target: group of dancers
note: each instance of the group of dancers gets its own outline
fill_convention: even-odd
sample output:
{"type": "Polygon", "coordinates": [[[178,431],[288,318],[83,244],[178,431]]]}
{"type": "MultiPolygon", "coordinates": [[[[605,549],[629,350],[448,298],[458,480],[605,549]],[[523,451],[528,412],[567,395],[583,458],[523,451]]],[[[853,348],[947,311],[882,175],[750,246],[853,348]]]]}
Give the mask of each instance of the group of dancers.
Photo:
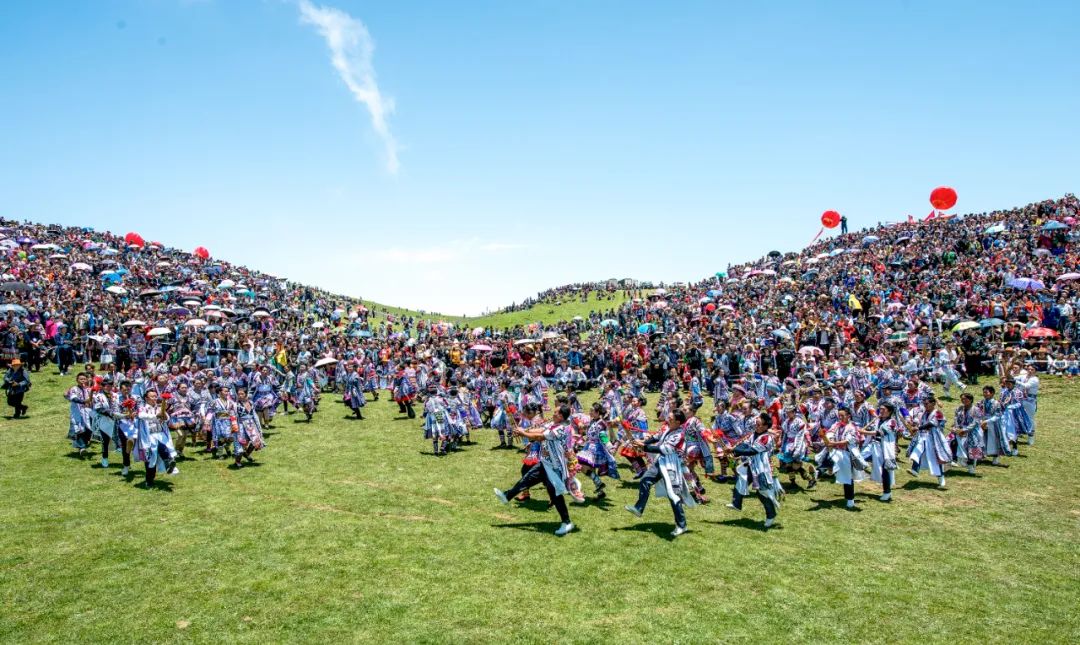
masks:
{"type": "Polygon", "coordinates": [[[109,469],[111,453],[119,453],[122,461],[121,475],[129,476],[133,458],[145,465],[144,486],[153,487],[159,471],[173,476],[180,473],[177,462],[187,458],[184,451],[200,445],[214,459],[232,458],[234,469],[254,461],[254,453],[263,449],[266,443],[265,430],[270,429],[280,406],[287,414],[290,403],[310,421],[319,403],[318,375],[312,370],[303,369],[281,375],[267,365],[248,373],[227,364],[214,369],[193,370],[150,364],[143,368],[136,366],[125,372],[113,371],[103,375],[96,374],[93,365],[76,375],[76,383],[64,393],[70,407],[68,437],[81,458],[87,457],[94,441],[100,442],[100,468],[109,469]]]}
{"type": "Polygon", "coordinates": [[[574,392],[559,393],[549,419],[546,414],[546,397],[538,399],[528,389],[502,382],[491,426],[498,430],[502,446],[519,440],[524,453],[520,479],[507,490],[495,489],[495,495],[502,503],[528,499],[529,489],[542,484],[561,519],[556,535],[563,536],[575,529],[563,496],[585,503],[579,473],[594,481],[596,500],[607,496],[604,478],[620,479],[617,457],[624,458],[638,484],[638,499],[624,509],[641,518],[653,490],[670,502],[675,522],[672,538],[687,531],[686,508],[709,502],[703,481],[735,482],[728,508],[742,512],[745,497],[757,497],[764,509],[766,528],[773,526],[786,491],[779,480],[786,474],[792,487],[801,477],[809,490],[817,486],[820,475],[830,475],[842,488],[846,508],[855,509],[855,484],[868,479],[880,486],[880,502],[891,502],[901,461],[914,479],[928,472],[944,491],[948,469],[960,466],[973,475],[980,461],[1007,468],[1003,459],[1017,454],[1020,444],[1034,444],[1039,378],[1018,365],[1009,365],[997,388],[985,384],[976,397],[964,384],[951,424],[930,386],[915,377],[903,379],[843,379],[798,381],[756,376],[733,383],[716,402],[708,428],[698,416],[701,400],[690,387],[685,401],[674,383],[665,383],[657,409],[658,427],[650,430],[642,405],[645,399],[614,377],[603,384],[601,398],[583,413],[574,392]],[[877,406],[867,403],[877,388],[877,406]]]}

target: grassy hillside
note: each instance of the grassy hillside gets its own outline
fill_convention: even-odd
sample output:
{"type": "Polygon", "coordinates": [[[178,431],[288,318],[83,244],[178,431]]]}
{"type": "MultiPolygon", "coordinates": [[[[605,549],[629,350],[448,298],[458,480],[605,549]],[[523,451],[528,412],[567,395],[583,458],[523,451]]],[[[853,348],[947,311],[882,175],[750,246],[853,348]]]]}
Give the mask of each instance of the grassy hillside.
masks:
{"type": "Polygon", "coordinates": [[[786,642],[1079,642],[1080,591],[1080,474],[1074,466],[1080,443],[1074,420],[1080,410],[1080,390],[1046,377],[1039,409],[1039,442],[1005,468],[982,467],[978,476],[951,475],[947,492],[902,473],[894,503],[880,504],[872,484],[859,484],[857,513],[844,510],[840,486],[823,482],[815,491],[789,493],[775,529],[762,532],[760,506],[750,501],[742,515],[723,508],[731,487],[710,484],[713,503],[688,511],[691,533],[670,542],[671,516],[667,504],[653,500],[641,521],[621,510],[636,495],[627,471],[606,502],[570,507],[580,530],[561,540],[552,535],[558,519],[542,500],[508,507],[497,504],[490,489],[511,485],[519,472],[520,454],[495,450],[492,430],[477,431],[478,444],[446,458],[432,457],[416,420],[403,419],[385,398],[366,407],[367,421],[349,421],[336,396],[327,394],[313,424],[282,416],[256,466],[236,471],[197,452],[155,490],[137,489],[141,467],[128,479],[71,454],[62,391],[72,379],[38,373],[30,399],[31,419],[0,421],[0,642],[253,642],[310,641],[421,642],[646,642],[767,641],[786,642]]]}
{"type": "Polygon", "coordinates": [[[599,292],[591,292],[584,303],[576,296],[553,302],[543,302],[524,310],[471,317],[458,317],[429,312],[423,313],[416,311],[369,302],[365,305],[377,312],[377,322],[385,318],[384,312],[398,317],[410,315],[421,319],[440,320],[471,328],[480,327],[501,329],[541,322],[548,324],[564,320],[569,320],[576,316],[586,317],[593,311],[605,311],[616,308],[626,301],[623,290],[611,295],[599,292]]]}

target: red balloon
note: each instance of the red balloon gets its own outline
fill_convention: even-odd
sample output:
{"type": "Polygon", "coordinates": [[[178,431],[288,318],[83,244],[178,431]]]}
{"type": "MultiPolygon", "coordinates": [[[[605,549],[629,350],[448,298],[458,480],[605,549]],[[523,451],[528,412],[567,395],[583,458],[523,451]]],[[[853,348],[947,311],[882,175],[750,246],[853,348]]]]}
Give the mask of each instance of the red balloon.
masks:
{"type": "Polygon", "coordinates": [[[125,243],[129,245],[137,246],[141,247],[145,244],[144,240],[138,233],[130,232],[125,235],[125,243]]]}
{"type": "Polygon", "coordinates": [[[205,260],[209,259],[210,255],[208,250],[204,247],[200,246],[194,250],[193,255],[205,260]]]}
{"type": "Polygon", "coordinates": [[[821,217],[821,222],[824,227],[830,229],[837,227],[840,224],[841,216],[837,211],[829,210],[823,213],[821,217]]]}
{"type": "Polygon", "coordinates": [[[937,210],[947,210],[952,208],[956,204],[958,197],[956,192],[953,188],[942,186],[934,189],[930,195],[930,202],[937,210]]]}

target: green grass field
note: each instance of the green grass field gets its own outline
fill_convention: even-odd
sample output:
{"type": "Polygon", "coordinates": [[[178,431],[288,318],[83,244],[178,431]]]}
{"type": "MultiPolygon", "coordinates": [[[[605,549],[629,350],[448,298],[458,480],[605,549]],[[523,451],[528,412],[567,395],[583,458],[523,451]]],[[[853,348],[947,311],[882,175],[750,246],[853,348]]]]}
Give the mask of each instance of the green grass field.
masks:
{"type": "Polygon", "coordinates": [[[128,479],[71,455],[61,391],[71,380],[41,372],[29,399],[31,419],[0,421],[0,642],[455,642],[741,642],[1079,642],[1080,629],[1080,475],[1075,467],[1080,389],[1045,377],[1038,442],[1004,468],[983,467],[978,477],[955,473],[946,492],[901,473],[895,502],[881,504],[871,484],[860,485],[858,513],[844,510],[839,485],[788,494],[777,528],[761,531],[762,510],[751,499],[742,515],[724,508],[730,487],[711,484],[712,504],[689,510],[690,533],[670,542],[671,510],[654,499],[641,521],[621,510],[636,494],[631,483],[611,486],[609,502],[570,507],[579,531],[561,539],[552,536],[558,517],[541,502],[503,507],[490,491],[514,482],[521,461],[516,453],[492,450],[493,431],[478,431],[479,443],[444,459],[431,456],[416,421],[403,420],[385,399],[367,406],[365,422],[348,420],[337,396],[328,394],[311,425],[282,416],[256,466],[236,471],[197,452],[155,490],[141,490],[142,466],[128,479]]]}
{"type": "Polygon", "coordinates": [[[539,322],[547,324],[565,320],[570,320],[576,316],[587,317],[592,311],[605,312],[618,307],[625,302],[624,292],[619,290],[612,297],[596,292],[590,292],[585,302],[573,297],[554,303],[545,302],[521,311],[510,312],[470,317],[450,316],[431,312],[423,313],[417,311],[368,302],[367,306],[376,312],[376,320],[382,322],[387,312],[396,316],[412,316],[423,319],[440,320],[469,328],[482,327],[494,329],[502,329],[539,322]]]}

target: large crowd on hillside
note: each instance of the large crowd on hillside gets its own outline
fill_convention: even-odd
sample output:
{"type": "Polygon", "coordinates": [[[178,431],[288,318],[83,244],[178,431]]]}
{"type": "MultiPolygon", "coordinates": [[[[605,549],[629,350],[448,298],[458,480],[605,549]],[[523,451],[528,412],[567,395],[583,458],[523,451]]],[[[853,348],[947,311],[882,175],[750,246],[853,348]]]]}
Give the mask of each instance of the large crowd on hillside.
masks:
{"type": "MultiPolygon", "coordinates": [[[[878,227],[826,238],[797,253],[775,253],[692,284],[637,291],[625,303],[570,320],[500,329],[465,328],[440,321],[375,314],[363,304],[241,267],[140,239],[83,229],[0,221],[0,360],[12,419],[30,414],[24,399],[35,371],[48,368],[76,376],[65,395],[70,409],[67,437],[82,455],[98,443],[103,467],[119,453],[124,474],[143,461],[146,486],[154,486],[156,472],[179,473],[178,461],[198,451],[241,467],[268,443],[263,431],[283,414],[313,415],[339,397],[357,418],[382,393],[407,419],[417,417],[435,456],[454,452],[482,428],[490,428],[504,447],[522,451],[521,481],[496,495],[505,503],[542,484],[561,517],[560,536],[573,529],[563,495],[583,503],[582,476],[594,483],[594,496],[606,496],[604,478],[618,478],[621,459],[641,484],[630,512],[640,516],[654,486],[660,486],[674,511],[677,535],[686,529],[685,507],[707,502],[705,480],[735,480],[732,509],[750,494],[760,499],[771,526],[782,500],[781,474],[815,487],[820,475],[831,474],[853,507],[855,483],[869,477],[890,500],[903,442],[912,476],[929,471],[943,489],[950,467],[974,471],[982,460],[1001,466],[1035,436],[1040,373],[1080,375],[1080,297],[1076,224],[1080,202],[1071,195],[1021,208],[878,227]],[[947,414],[934,392],[935,383],[960,399],[947,414]],[[583,407],[578,397],[592,389],[598,401],[583,407]]],[[[576,298],[599,287],[588,283],[538,298],[576,298]]]]}

